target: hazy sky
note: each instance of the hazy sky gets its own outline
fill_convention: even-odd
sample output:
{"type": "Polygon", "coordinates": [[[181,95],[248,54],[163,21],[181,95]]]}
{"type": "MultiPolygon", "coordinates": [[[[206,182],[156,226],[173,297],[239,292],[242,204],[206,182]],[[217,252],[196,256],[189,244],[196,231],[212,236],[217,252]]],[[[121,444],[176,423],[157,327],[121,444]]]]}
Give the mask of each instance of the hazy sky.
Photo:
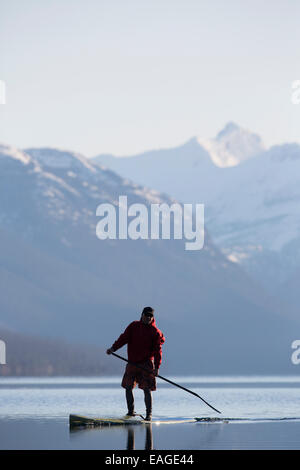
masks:
{"type": "Polygon", "coordinates": [[[267,145],[289,141],[300,141],[300,105],[291,104],[291,83],[300,77],[300,0],[135,0],[2,0],[0,8],[0,78],[6,82],[6,105],[0,105],[0,142],[23,148],[30,146],[52,146],[78,151],[88,156],[106,152],[121,155],[132,154],[149,149],[179,145],[195,135],[203,137],[213,137],[231,119],[242,126],[259,133],[267,145]]]}

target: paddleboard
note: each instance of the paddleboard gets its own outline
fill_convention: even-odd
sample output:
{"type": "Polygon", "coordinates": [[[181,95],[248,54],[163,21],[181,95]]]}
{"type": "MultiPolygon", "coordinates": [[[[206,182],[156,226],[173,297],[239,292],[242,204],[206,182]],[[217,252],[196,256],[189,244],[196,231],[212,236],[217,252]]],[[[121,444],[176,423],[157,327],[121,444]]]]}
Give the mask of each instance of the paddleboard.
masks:
{"type": "Polygon", "coordinates": [[[136,417],[106,418],[94,418],[71,414],[69,417],[69,421],[70,427],[83,426],[103,426],[124,425],[128,425],[151,424],[155,425],[166,424],[172,424],[187,423],[196,422],[196,419],[181,419],[157,420],[147,421],[141,418],[136,417]]]}
{"type": "Polygon", "coordinates": [[[221,418],[205,417],[201,417],[197,418],[196,416],[195,420],[196,422],[207,423],[228,423],[229,421],[229,419],[227,418],[221,418]]]}

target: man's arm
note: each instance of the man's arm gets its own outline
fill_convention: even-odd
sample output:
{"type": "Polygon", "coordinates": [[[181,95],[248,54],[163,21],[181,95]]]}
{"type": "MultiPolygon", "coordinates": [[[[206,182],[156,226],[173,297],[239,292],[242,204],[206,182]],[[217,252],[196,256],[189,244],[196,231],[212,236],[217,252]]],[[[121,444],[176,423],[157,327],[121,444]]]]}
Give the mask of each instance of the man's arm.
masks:
{"type": "Polygon", "coordinates": [[[157,375],[158,375],[159,368],[161,364],[162,360],[162,345],[165,341],[165,338],[162,332],[158,331],[156,336],[154,346],[154,374],[157,375]]]}
{"type": "Polygon", "coordinates": [[[106,352],[107,354],[111,354],[111,353],[116,351],[126,344],[128,343],[130,337],[131,323],[120,336],[106,352]]]}

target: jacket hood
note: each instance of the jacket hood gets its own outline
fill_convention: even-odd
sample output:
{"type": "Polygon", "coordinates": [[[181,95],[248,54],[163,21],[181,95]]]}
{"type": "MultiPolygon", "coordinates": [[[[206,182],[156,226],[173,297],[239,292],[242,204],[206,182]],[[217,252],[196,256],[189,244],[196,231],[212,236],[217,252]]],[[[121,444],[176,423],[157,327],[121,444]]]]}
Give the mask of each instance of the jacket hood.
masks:
{"type": "MultiPolygon", "coordinates": [[[[153,316],[152,321],[148,326],[153,326],[159,334],[161,339],[161,343],[162,345],[165,341],[165,338],[163,334],[159,329],[156,324],[155,320],[155,316],[154,318],[153,316]]],[[[140,321],[142,324],[142,317],[141,315],[140,321]]]]}

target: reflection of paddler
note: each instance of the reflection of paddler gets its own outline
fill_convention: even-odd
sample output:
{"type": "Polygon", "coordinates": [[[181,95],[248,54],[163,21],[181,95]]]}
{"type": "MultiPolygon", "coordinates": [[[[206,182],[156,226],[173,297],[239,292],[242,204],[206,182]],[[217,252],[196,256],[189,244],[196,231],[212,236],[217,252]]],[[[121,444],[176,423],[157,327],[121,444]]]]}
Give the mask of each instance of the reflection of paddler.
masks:
{"type": "Polygon", "coordinates": [[[153,441],[152,428],[152,424],[146,426],[146,433],[145,446],[145,450],[152,450],[153,448],[153,441]]]}
{"type": "Polygon", "coordinates": [[[127,443],[127,450],[134,450],[135,448],[134,430],[132,426],[128,426],[127,443]]]}
{"type": "MultiPolygon", "coordinates": [[[[127,431],[128,429],[127,442],[127,450],[135,450],[135,431],[134,426],[129,425],[127,431]]],[[[146,426],[145,445],[145,450],[153,450],[153,444],[152,425],[150,424],[146,426]]]]}
{"type": "Polygon", "coordinates": [[[146,410],[146,420],[151,422],[152,416],[152,396],[151,391],[156,391],[156,379],[162,358],[162,351],[161,347],[165,340],[163,333],[156,327],[154,316],[154,309],[150,307],[144,307],[140,320],[131,322],[115,343],[107,350],[107,354],[114,352],[126,344],[128,352],[128,359],[131,363],[127,364],[122,381],[122,387],[126,389],[126,398],[128,410],[127,416],[135,416],[133,389],[136,385],[144,391],[144,395],[146,410]]]}

